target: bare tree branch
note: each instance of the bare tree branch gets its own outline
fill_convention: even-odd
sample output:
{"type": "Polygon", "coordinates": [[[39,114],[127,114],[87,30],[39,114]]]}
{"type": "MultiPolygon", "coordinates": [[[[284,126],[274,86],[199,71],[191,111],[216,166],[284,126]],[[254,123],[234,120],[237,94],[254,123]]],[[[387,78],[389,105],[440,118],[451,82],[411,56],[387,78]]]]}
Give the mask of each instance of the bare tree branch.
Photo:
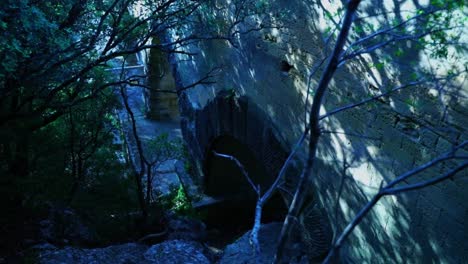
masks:
{"type": "Polygon", "coordinates": [[[382,140],[382,138],[370,137],[363,135],[354,133],[350,133],[345,131],[336,131],[326,130],[322,130],[321,133],[324,134],[340,134],[349,136],[356,137],[369,140],[382,140]]]}
{"type": "Polygon", "coordinates": [[[213,154],[216,156],[222,157],[230,160],[235,162],[236,164],[240,169],[242,174],[246,179],[249,183],[252,188],[256,193],[258,195],[260,195],[260,191],[261,191],[255,184],[250,177],[247,171],[241,162],[236,158],[234,156],[216,152],[217,151],[213,151],[213,154]]]}
{"type": "Polygon", "coordinates": [[[418,85],[427,82],[427,80],[422,80],[420,81],[414,81],[392,89],[384,93],[372,97],[356,103],[350,104],[346,106],[341,107],[327,113],[319,117],[319,120],[322,120],[336,114],[350,109],[355,108],[368,103],[376,100],[390,95],[400,90],[418,85]]]}
{"type": "Polygon", "coordinates": [[[281,262],[285,245],[291,229],[291,219],[296,218],[299,213],[300,208],[302,208],[304,197],[306,193],[307,185],[314,163],[318,141],[320,136],[319,117],[319,113],[323,98],[328,88],[329,83],[338,66],[340,56],[348,36],[357,8],[360,4],[360,0],[350,0],[347,4],[346,12],[335,46],[328,63],[323,73],[315,93],[310,112],[310,131],[311,129],[308,152],[309,151],[307,162],[299,180],[294,197],[283,225],[280,236],[276,253],[273,261],[275,264],[281,262]]]}
{"type": "Polygon", "coordinates": [[[250,177],[246,169],[238,159],[231,155],[224,154],[213,151],[214,155],[228,159],[235,162],[250,185],[252,189],[256,192],[258,198],[256,203],[255,216],[254,225],[252,231],[251,230],[250,243],[254,246],[255,255],[258,261],[260,259],[261,251],[260,245],[258,237],[258,233],[261,225],[261,221],[262,209],[263,205],[261,202],[261,192],[260,185],[256,186],[250,177]]]}
{"type": "Polygon", "coordinates": [[[466,161],[449,171],[440,176],[432,178],[428,180],[418,182],[413,184],[409,184],[401,187],[394,187],[395,185],[404,181],[415,175],[420,173],[434,166],[443,161],[457,159],[468,160],[466,156],[462,157],[455,156],[456,151],[468,145],[468,141],[466,141],[454,147],[452,151],[446,153],[431,161],[405,173],[399,176],[384,187],[380,189],[378,193],[374,195],[372,199],[366,204],[346,227],[333,245],[323,263],[330,263],[331,260],[341,247],[346,238],[349,236],[354,229],[370,211],[381,198],[387,195],[395,195],[400,193],[419,189],[436,184],[440,182],[448,179],[467,168],[468,168],[468,161],[466,161]]]}

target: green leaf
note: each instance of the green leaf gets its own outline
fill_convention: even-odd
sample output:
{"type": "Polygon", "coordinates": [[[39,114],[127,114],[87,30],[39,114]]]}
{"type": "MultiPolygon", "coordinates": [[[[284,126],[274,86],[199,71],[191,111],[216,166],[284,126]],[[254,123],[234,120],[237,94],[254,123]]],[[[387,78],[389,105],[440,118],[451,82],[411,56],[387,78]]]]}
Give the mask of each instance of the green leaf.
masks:
{"type": "Polygon", "coordinates": [[[400,48],[398,48],[395,52],[395,56],[400,57],[404,54],[404,51],[400,48]]]}

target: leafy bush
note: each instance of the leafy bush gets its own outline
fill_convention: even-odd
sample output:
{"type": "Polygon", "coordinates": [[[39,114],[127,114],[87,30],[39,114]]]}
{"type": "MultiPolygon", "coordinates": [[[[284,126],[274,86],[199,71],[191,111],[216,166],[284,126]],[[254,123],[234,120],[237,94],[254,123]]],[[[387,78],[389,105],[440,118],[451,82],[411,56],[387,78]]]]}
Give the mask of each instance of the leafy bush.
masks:
{"type": "Polygon", "coordinates": [[[188,198],[182,185],[180,185],[178,189],[176,194],[172,200],[172,210],[179,214],[186,214],[192,211],[193,211],[192,205],[191,204],[188,198]]]}

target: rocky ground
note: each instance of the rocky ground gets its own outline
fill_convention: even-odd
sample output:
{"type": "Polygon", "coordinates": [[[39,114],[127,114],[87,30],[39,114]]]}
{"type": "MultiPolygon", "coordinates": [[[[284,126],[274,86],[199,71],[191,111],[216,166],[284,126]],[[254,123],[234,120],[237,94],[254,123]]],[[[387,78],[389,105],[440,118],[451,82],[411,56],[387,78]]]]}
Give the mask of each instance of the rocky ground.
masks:
{"type": "MultiPolygon", "coordinates": [[[[273,256],[276,246],[275,242],[281,229],[281,223],[272,223],[263,225],[259,235],[262,254],[258,260],[254,254],[253,249],[249,241],[250,230],[234,242],[225,247],[223,250],[215,249],[209,246],[205,242],[194,240],[196,236],[185,234],[169,235],[167,240],[157,244],[151,245],[140,243],[128,243],[100,248],[86,249],[74,247],[70,247],[58,248],[50,244],[44,244],[38,245],[31,249],[29,254],[35,257],[35,263],[48,264],[74,263],[79,264],[129,264],[133,263],[164,264],[191,264],[218,263],[222,264],[239,263],[249,264],[252,263],[269,263],[273,256]]],[[[302,254],[300,244],[293,244],[293,248],[291,248],[288,254],[288,259],[289,263],[308,263],[306,259],[302,254]]]]}
{"type": "MultiPolygon", "coordinates": [[[[145,244],[130,243],[94,249],[83,249],[68,247],[57,250],[50,246],[44,250],[40,250],[38,254],[38,262],[45,264],[57,264],[66,263],[89,264],[93,263],[106,264],[157,263],[169,263],[173,264],[178,263],[196,264],[211,263],[209,259],[205,256],[204,250],[201,244],[192,241],[176,240],[172,240],[151,246],[143,245],[145,244]]],[[[47,245],[43,245],[45,248],[47,245]]]]}

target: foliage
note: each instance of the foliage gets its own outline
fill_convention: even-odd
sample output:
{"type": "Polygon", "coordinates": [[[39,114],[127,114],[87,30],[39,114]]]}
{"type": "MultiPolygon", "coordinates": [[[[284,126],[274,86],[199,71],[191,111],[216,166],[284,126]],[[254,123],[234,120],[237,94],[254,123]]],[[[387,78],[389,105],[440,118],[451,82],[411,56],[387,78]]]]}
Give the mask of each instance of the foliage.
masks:
{"type": "Polygon", "coordinates": [[[173,210],[176,214],[186,216],[198,218],[202,217],[195,210],[192,206],[191,199],[186,192],[183,186],[180,183],[179,186],[171,186],[169,194],[160,196],[159,197],[156,203],[160,206],[165,210],[173,210]]]}
{"type": "Polygon", "coordinates": [[[112,112],[117,104],[111,87],[118,84],[109,68],[113,59],[127,56],[149,48],[155,48],[169,53],[175,52],[186,43],[195,39],[177,40],[173,43],[149,44],[151,37],[158,36],[186,23],[190,14],[200,6],[198,1],[108,0],[99,1],[89,0],[61,0],[43,1],[21,0],[4,0],[0,8],[0,167],[2,184],[1,190],[7,204],[20,204],[46,200],[72,200],[75,191],[86,184],[98,181],[94,178],[106,172],[98,159],[99,155],[107,156],[110,161],[115,158],[112,142],[118,123],[112,112]]]}
{"type": "Polygon", "coordinates": [[[227,7],[214,0],[208,0],[210,1],[205,1],[195,13],[198,20],[203,26],[195,30],[205,29],[199,34],[206,34],[206,32],[215,32],[221,39],[225,39],[229,41],[231,45],[236,45],[234,39],[240,35],[269,28],[277,28],[281,26],[279,21],[277,19],[281,14],[272,10],[270,1],[266,0],[239,0],[229,1],[227,7]]]}
{"type": "Polygon", "coordinates": [[[167,160],[178,159],[182,156],[183,152],[183,145],[181,139],[170,139],[168,133],[161,133],[156,137],[148,141],[145,155],[150,163],[161,163],[167,160]]]}
{"type": "Polygon", "coordinates": [[[89,223],[92,230],[96,230],[99,239],[99,243],[105,245],[109,243],[127,241],[135,236],[135,232],[138,228],[131,223],[137,219],[130,214],[133,212],[137,212],[139,208],[136,196],[137,190],[133,179],[122,175],[123,165],[111,160],[105,160],[105,154],[100,162],[102,171],[99,175],[90,179],[76,196],[71,206],[87,219],[93,219],[89,223]]]}
{"type": "Polygon", "coordinates": [[[185,191],[182,185],[180,185],[178,189],[176,194],[172,200],[172,210],[179,214],[186,214],[192,211],[193,209],[185,191]]]}
{"type": "MultiPolygon", "coordinates": [[[[446,58],[449,54],[450,46],[459,49],[463,47],[459,41],[463,33],[466,17],[463,13],[465,1],[445,1],[433,0],[425,5],[419,5],[414,9],[393,12],[376,8],[362,8],[366,11],[358,11],[356,20],[351,28],[349,39],[350,45],[345,50],[345,59],[349,59],[359,55],[371,53],[378,49],[401,58],[406,58],[409,64],[412,60],[407,58],[419,50],[425,50],[433,58],[446,58]],[[410,49],[404,45],[412,45],[410,49]]],[[[323,8],[324,17],[328,25],[324,31],[325,38],[331,36],[336,39],[337,27],[343,16],[344,7],[342,6],[333,11],[323,8]]],[[[380,61],[372,64],[380,70],[385,66],[397,63],[401,69],[403,60],[397,60],[393,57],[387,58],[383,57],[380,61]]],[[[421,76],[424,72],[418,72],[421,76]]]]}
{"type": "MultiPolygon", "coordinates": [[[[109,215],[135,209],[135,196],[135,183],[125,177],[128,173],[117,157],[123,146],[114,146],[114,137],[118,136],[120,127],[114,112],[117,102],[112,89],[116,86],[134,84],[131,76],[122,75],[117,80],[114,61],[121,58],[135,57],[138,52],[149,49],[158,50],[164,53],[185,53],[183,47],[205,39],[215,39],[230,40],[236,33],[231,21],[217,22],[199,35],[186,31],[189,24],[200,23],[193,16],[203,6],[209,6],[213,1],[181,0],[58,0],[44,1],[22,0],[4,0],[0,8],[0,202],[6,213],[0,217],[0,223],[11,222],[23,224],[23,212],[37,210],[49,202],[72,206],[80,212],[93,215],[98,226],[105,227],[109,215]],[[168,41],[165,36],[179,34],[175,39],[168,41]],[[162,39],[158,43],[151,39],[162,39]]],[[[151,166],[166,159],[180,157],[181,143],[169,141],[166,134],[148,142],[147,154],[151,164],[147,164],[151,172],[151,166]]],[[[236,1],[243,13],[234,24],[251,15],[241,1],[236,1]]],[[[207,82],[211,75],[190,87],[207,82]]],[[[180,210],[188,210],[183,202],[180,210]]],[[[7,228],[2,228],[0,237],[7,228]]]]}
{"type": "Polygon", "coordinates": [[[190,155],[189,150],[186,144],[181,144],[181,153],[180,158],[183,162],[184,171],[188,174],[191,175],[195,175],[193,164],[192,164],[190,155]]]}

